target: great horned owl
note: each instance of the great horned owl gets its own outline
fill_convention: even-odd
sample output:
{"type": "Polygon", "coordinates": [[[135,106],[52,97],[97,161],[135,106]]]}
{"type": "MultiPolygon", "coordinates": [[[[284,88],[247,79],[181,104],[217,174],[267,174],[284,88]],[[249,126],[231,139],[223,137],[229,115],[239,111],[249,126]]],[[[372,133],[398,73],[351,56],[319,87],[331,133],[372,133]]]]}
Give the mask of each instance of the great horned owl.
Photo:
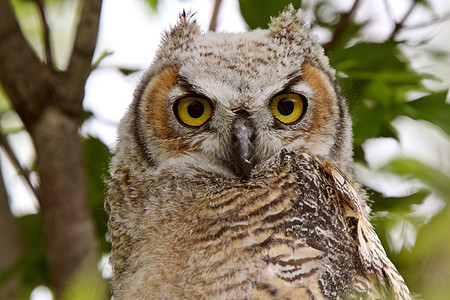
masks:
{"type": "Polygon", "coordinates": [[[166,33],[155,59],[136,90],[134,100],[119,126],[117,149],[112,163],[106,207],[110,215],[108,226],[112,242],[111,262],[114,270],[113,291],[115,299],[336,299],[349,298],[368,299],[385,298],[410,299],[409,292],[402,278],[388,258],[369,221],[369,211],[364,194],[352,175],[351,123],[346,106],[335,80],[335,74],[316,38],[311,32],[302,14],[289,7],[272,21],[268,29],[237,34],[202,32],[190,14],[182,13],[177,24],[166,33]]]}

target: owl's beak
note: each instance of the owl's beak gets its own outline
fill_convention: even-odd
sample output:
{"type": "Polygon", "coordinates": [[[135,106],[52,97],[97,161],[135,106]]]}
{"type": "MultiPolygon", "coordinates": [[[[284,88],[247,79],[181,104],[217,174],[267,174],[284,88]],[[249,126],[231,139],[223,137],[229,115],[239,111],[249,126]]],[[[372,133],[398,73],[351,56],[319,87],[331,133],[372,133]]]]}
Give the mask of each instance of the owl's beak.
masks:
{"type": "Polygon", "coordinates": [[[232,143],[231,160],[230,162],[233,167],[235,174],[247,181],[255,164],[255,149],[254,142],[255,130],[247,112],[242,111],[237,113],[237,116],[232,125],[232,143]]]}

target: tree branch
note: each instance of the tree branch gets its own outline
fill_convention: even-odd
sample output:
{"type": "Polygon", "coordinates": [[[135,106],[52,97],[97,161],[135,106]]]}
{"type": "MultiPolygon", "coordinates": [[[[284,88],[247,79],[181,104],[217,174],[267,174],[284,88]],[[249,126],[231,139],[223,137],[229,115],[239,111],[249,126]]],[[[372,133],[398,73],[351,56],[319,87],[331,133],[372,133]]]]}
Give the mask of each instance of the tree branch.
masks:
{"type": "Polygon", "coordinates": [[[213,11],[211,18],[209,27],[209,31],[214,31],[216,30],[217,22],[217,18],[219,10],[221,4],[221,0],[215,0],[213,11]]]}
{"type": "Polygon", "coordinates": [[[50,32],[49,26],[45,15],[45,11],[44,7],[43,0],[35,0],[36,3],[38,7],[39,13],[40,11],[41,20],[44,32],[43,31],[44,37],[45,57],[45,61],[48,66],[53,68],[53,60],[51,47],[50,32]]]}
{"type": "Polygon", "coordinates": [[[108,56],[113,54],[113,52],[111,51],[103,51],[96,60],[95,60],[91,66],[91,71],[95,70],[99,65],[104,58],[108,56]]]}
{"type": "Polygon", "coordinates": [[[327,54],[328,54],[342,35],[344,33],[345,29],[353,16],[356,10],[359,3],[359,0],[355,0],[351,8],[348,12],[344,13],[336,26],[334,31],[333,32],[331,40],[328,43],[324,44],[324,49],[327,54]]]}
{"type": "Polygon", "coordinates": [[[46,104],[37,100],[45,101],[45,87],[43,83],[43,79],[50,75],[48,70],[35,54],[23,35],[15,17],[14,11],[10,5],[10,1],[1,0],[0,3],[0,18],[1,22],[0,31],[0,81],[5,92],[12,104],[15,110],[21,118],[25,125],[28,126],[38,117],[42,108],[46,104]]]}
{"type": "Polygon", "coordinates": [[[19,174],[24,180],[34,194],[38,201],[40,197],[39,190],[35,188],[32,184],[30,180],[30,172],[21,166],[21,165],[14,153],[8,142],[7,137],[0,132],[0,146],[2,147],[6,154],[8,156],[14,167],[19,174]]]}
{"type": "Polygon", "coordinates": [[[85,0],[82,10],[72,51],[72,54],[66,72],[66,76],[58,90],[64,97],[62,105],[63,110],[71,112],[81,113],[82,108],[81,106],[84,95],[84,86],[87,78],[92,70],[91,66],[97,39],[102,0],[85,0]]]}
{"type": "Polygon", "coordinates": [[[394,19],[395,25],[395,26],[390,36],[390,39],[393,39],[397,34],[404,26],[404,24],[416,6],[418,2],[419,1],[412,1],[412,3],[411,5],[405,14],[400,21],[396,22],[394,19]]]}

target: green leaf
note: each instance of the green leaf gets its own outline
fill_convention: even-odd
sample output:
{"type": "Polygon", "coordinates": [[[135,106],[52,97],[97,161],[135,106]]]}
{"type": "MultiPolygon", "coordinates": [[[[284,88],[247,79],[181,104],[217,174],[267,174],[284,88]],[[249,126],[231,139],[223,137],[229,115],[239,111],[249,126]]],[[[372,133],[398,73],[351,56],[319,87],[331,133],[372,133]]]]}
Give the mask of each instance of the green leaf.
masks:
{"type": "Polygon", "coordinates": [[[156,10],[157,8],[158,0],[145,0],[146,3],[149,4],[152,9],[156,10]]]}
{"type": "Polygon", "coordinates": [[[134,73],[141,71],[140,69],[134,68],[130,68],[122,67],[117,69],[124,75],[127,76],[134,73]]]}
{"type": "Polygon", "coordinates": [[[23,255],[17,262],[17,269],[21,276],[18,299],[30,299],[30,294],[36,286],[41,285],[50,286],[50,277],[47,265],[42,225],[41,214],[36,214],[28,215],[18,218],[18,221],[23,243],[23,255]]]}
{"type": "Polygon", "coordinates": [[[82,140],[84,152],[85,164],[87,172],[87,176],[89,184],[89,193],[91,204],[103,203],[104,198],[106,194],[106,189],[104,184],[104,180],[107,175],[108,165],[110,158],[110,154],[109,149],[98,139],[90,136],[82,140]]]}
{"type": "Polygon", "coordinates": [[[93,113],[90,111],[84,110],[86,111],[83,111],[81,118],[81,124],[82,124],[87,120],[93,116],[93,113]]]}
{"type": "Polygon", "coordinates": [[[446,101],[446,96],[448,91],[439,91],[410,102],[407,102],[404,108],[404,114],[414,119],[422,119],[430,122],[438,126],[442,129],[448,134],[450,134],[450,105],[446,101]]]}
{"type": "Polygon", "coordinates": [[[364,101],[360,101],[359,105],[353,105],[353,109],[351,110],[351,114],[353,119],[354,141],[355,145],[361,145],[366,139],[377,136],[380,136],[381,134],[383,123],[383,118],[382,120],[383,112],[382,107],[372,100],[367,99],[364,101]]]}
{"type": "Polygon", "coordinates": [[[7,267],[0,270],[0,292],[8,282],[13,279],[20,269],[20,263],[21,259],[20,259],[13,262],[8,266],[7,267]]]}
{"type": "Polygon", "coordinates": [[[394,85],[403,85],[408,84],[412,86],[419,84],[424,77],[407,70],[380,69],[380,70],[367,71],[355,70],[348,70],[345,74],[356,80],[363,80],[383,82],[387,82],[394,85]]]}
{"type": "Polygon", "coordinates": [[[0,114],[2,114],[5,112],[10,110],[11,108],[7,97],[1,85],[0,86],[0,114]]]}
{"type": "Polygon", "coordinates": [[[359,71],[364,72],[386,70],[407,70],[407,63],[401,59],[400,51],[397,47],[399,43],[389,40],[382,43],[374,43],[364,42],[356,44],[352,47],[340,49],[333,52],[330,59],[335,67],[345,73],[348,71],[359,71]]]}
{"type": "Polygon", "coordinates": [[[396,261],[395,264],[407,283],[414,293],[420,294],[420,299],[446,300],[450,294],[450,286],[447,281],[450,276],[450,240],[448,237],[448,228],[450,228],[450,209],[448,204],[443,210],[431,219],[429,223],[425,225],[419,230],[415,245],[411,252],[404,251],[395,257],[396,261]]]}
{"type": "Polygon", "coordinates": [[[331,53],[331,60],[338,71],[342,71],[346,75],[338,78],[348,102],[350,113],[353,119],[354,138],[355,146],[359,147],[366,139],[381,136],[390,137],[395,135],[391,123],[396,117],[404,113],[404,107],[407,100],[406,93],[412,89],[416,90],[421,87],[421,82],[424,77],[413,71],[398,49],[398,42],[389,40],[382,43],[360,43],[348,48],[339,48],[331,53]]]}
{"type": "Polygon", "coordinates": [[[440,171],[429,166],[416,160],[412,159],[395,159],[383,167],[382,166],[382,170],[388,171],[413,179],[413,178],[418,179],[427,185],[441,197],[446,201],[450,203],[450,177],[446,175],[440,171]]]}
{"type": "Polygon", "coordinates": [[[106,194],[106,187],[104,183],[105,178],[108,176],[108,166],[111,156],[108,148],[98,139],[92,137],[88,137],[82,140],[84,151],[85,167],[87,172],[88,188],[90,203],[91,208],[96,225],[97,231],[97,237],[101,251],[105,253],[110,251],[110,244],[106,242],[105,237],[107,230],[106,223],[107,225],[107,215],[104,209],[104,201],[106,194]]]}
{"type": "Polygon", "coordinates": [[[430,194],[430,190],[422,189],[417,192],[407,196],[403,197],[385,197],[380,194],[375,192],[370,196],[370,200],[373,201],[372,208],[375,211],[388,211],[395,214],[399,215],[403,215],[407,214],[411,212],[411,206],[421,204],[424,199],[430,194]]]}
{"type": "Polygon", "coordinates": [[[241,0],[239,1],[241,13],[244,19],[250,28],[250,29],[263,28],[268,28],[268,24],[270,23],[270,17],[274,17],[279,15],[279,13],[283,11],[285,7],[292,3],[295,9],[301,8],[301,1],[294,2],[291,0],[280,0],[276,1],[270,0],[241,0]]]}
{"type": "Polygon", "coordinates": [[[106,280],[102,278],[100,274],[97,272],[96,268],[92,268],[92,263],[87,258],[78,270],[73,274],[59,299],[64,300],[104,300],[108,299],[108,284],[106,280]]]}

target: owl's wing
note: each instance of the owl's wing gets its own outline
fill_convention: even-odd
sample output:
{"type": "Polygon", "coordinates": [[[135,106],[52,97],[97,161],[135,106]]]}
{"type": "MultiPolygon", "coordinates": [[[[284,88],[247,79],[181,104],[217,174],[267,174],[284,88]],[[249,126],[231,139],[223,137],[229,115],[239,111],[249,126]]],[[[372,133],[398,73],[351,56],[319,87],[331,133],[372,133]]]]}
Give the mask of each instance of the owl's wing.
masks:
{"type": "Polygon", "coordinates": [[[369,209],[366,203],[359,196],[349,181],[339,170],[336,166],[327,160],[322,160],[321,164],[329,176],[331,182],[336,188],[334,189],[338,192],[338,196],[344,205],[346,218],[354,218],[357,223],[357,238],[360,258],[366,271],[366,276],[374,282],[374,289],[378,289],[381,297],[385,297],[388,295],[397,299],[411,299],[410,293],[403,279],[392,262],[388,258],[384,249],[373,227],[369,221],[369,209]]]}
{"type": "Polygon", "coordinates": [[[362,197],[358,195],[351,183],[332,162],[304,153],[297,153],[283,150],[280,154],[279,159],[264,169],[264,177],[271,189],[279,192],[282,197],[290,199],[290,204],[285,205],[282,226],[274,226],[265,258],[268,266],[262,280],[255,288],[265,296],[277,290],[278,295],[285,295],[290,298],[315,299],[334,299],[345,297],[367,299],[410,299],[409,291],[402,278],[388,258],[369,220],[369,208],[362,197]],[[271,177],[269,169],[284,170],[271,177]]]}
{"type": "MultiPolygon", "coordinates": [[[[387,257],[377,236],[369,221],[369,208],[355,190],[350,181],[330,162],[321,158],[304,153],[282,150],[279,155],[254,172],[256,180],[260,177],[273,193],[279,194],[275,199],[290,199],[283,202],[281,211],[263,223],[258,230],[270,228],[270,235],[260,247],[264,249],[262,258],[267,264],[256,287],[256,291],[262,294],[254,294],[257,299],[276,292],[277,296],[299,299],[338,299],[344,297],[367,299],[393,298],[402,299],[410,299],[409,292],[402,278],[387,257]]],[[[280,201],[275,202],[268,197],[263,202],[269,210],[278,206],[280,201]]]]}

